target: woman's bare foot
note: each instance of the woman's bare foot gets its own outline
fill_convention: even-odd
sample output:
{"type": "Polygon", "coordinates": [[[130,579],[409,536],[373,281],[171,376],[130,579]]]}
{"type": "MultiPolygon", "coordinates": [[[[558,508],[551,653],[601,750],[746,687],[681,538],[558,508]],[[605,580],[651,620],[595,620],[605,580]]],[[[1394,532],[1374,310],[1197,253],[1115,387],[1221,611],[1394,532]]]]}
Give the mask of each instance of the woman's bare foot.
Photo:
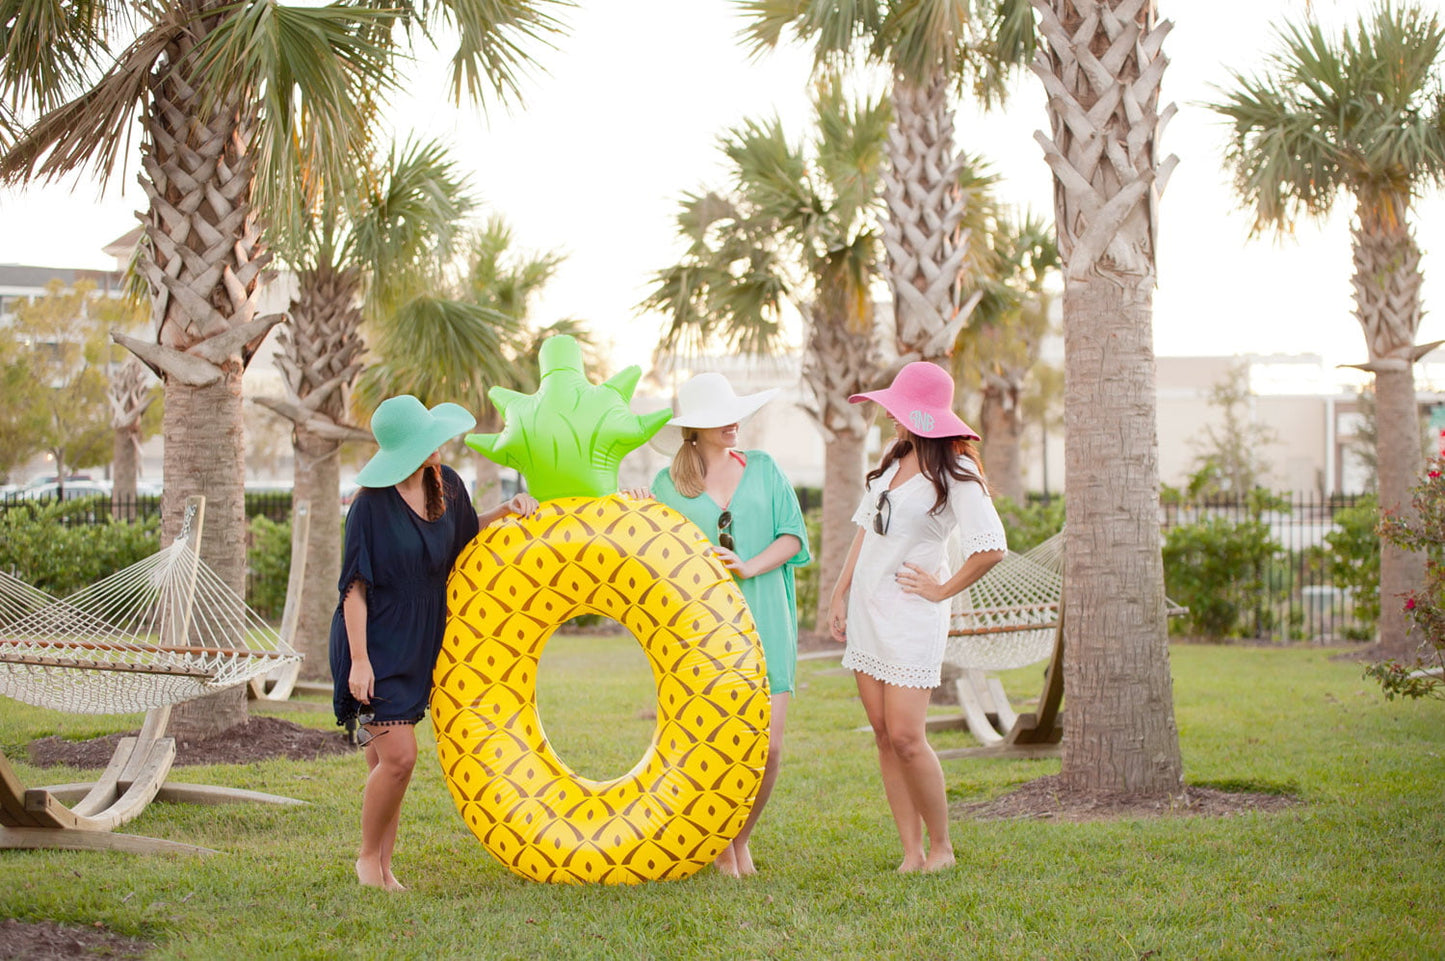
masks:
{"type": "Polygon", "coordinates": [[[726,876],[736,878],[741,876],[735,853],[731,844],[728,844],[719,854],[714,863],[715,868],[722,874],[726,876]]]}
{"type": "Polygon", "coordinates": [[[905,856],[903,860],[897,868],[897,872],[901,874],[917,872],[924,868],[925,861],[921,854],[917,855],[910,854],[905,856]]]}
{"type": "Polygon", "coordinates": [[[931,853],[922,866],[922,870],[926,872],[935,872],[947,870],[955,866],[956,860],[952,848],[939,852],[931,853]]]}
{"type": "Polygon", "coordinates": [[[386,889],[385,875],[377,858],[358,858],[355,863],[355,871],[359,881],[364,886],[386,889]]]}
{"type": "Polygon", "coordinates": [[[406,891],[407,889],[404,885],[399,882],[389,868],[383,869],[383,886],[385,890],[395,892],[406,891]]]}
{"type": "Polygon", "coordinates": [[[740,846],[734,843],[733,848],[735,861],[738,871],[738,876],[743,877],[755,875],[757,871],[752,859],[749,847],[745,843],[740,846]]]}

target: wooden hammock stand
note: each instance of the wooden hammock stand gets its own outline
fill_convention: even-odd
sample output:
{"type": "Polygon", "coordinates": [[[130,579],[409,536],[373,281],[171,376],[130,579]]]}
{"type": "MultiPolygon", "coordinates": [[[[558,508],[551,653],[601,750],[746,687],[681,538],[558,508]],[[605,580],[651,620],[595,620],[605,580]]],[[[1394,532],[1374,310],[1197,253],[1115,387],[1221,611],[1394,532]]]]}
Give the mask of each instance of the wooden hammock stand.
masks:
{"type": "MultiPolygon", "coordinates": [[[[164,734],[170,719],[170,706],[149,709],[138,735],[122,739],[98,781],[26,789],[0,751],[0,849],[118,850],[134,853],[168,853],[213,854],[212,849],[158,839],[118,833],[114,829],[136,818],[152,800],[212,804],[246,801],[279,805],[300,805],[306,802],[277,795],[225,787],[168,783],[167,779],[177,753],[174,738],[164,734]]],[[[85,667],[92,670],[119,669],[113,664],[12,654],[0,649],[0,660],[57,669],[85,667]]],[[[204,511],[204,497],[188,498],[185,510],[192,512],[192,548],[198,551],[204,511]]],[[[185,616],[166,647],[184,651],[194,585],[193,575],[185,616]]],[[[124,664],[123,670],[142,673],[177,673],[172,667],[124,664]]]]}

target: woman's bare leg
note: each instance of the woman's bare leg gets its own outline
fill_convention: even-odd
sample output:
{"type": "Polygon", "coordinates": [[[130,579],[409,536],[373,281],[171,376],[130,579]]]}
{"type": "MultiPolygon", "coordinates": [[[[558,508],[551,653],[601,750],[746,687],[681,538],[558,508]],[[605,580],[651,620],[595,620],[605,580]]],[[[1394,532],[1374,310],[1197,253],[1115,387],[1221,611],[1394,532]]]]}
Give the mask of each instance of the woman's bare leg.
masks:
{"type": "Polygon", "coordinates": [[[884,684],[884,708],[888,735],[893,755],[897,758],[912,805],[927,831],[929,842],[922,868],[926,872],[953,866],[955,858],[951,843],[945,780],[940,762],[926,738],[927,709],[931,693],[928,689],[903,687],[884,684]]]}
{"type": "Polygon", "coordinates": [[[414,725],[373,725],[366,726],[373,738],[366,747],[369,772],[363,794],[362,815],[362,843],[355,866],[361,884],[395,891],[404,889],[391,872],[391,859],[398,831],[401,806],[415,765],[417,750],[414,725]]]}
{"type": "Polygon", "coordinates": [[[749,847],[750,836],[771,794],[781,768],[783,736],[785,728],[787,711],[791,695],[787,693],[771,695],[771,709],[769,733],[769,748],[763,776],[753,806],[745,823],[730,845],[732,863],[736,868],[736,876],[748,876],[756,873],[749,847]]]}
{"type": "Polygon", "coordinates": [[[874,735],[886,799],[899,834],[903,849],[903,859],[898,868],[901,873],[922,869],[925,859],[923,844],[923,822],[907,784],[902,762],[895,754],[888,726],[885,690],[891,687],[865,673],[854,672],[861,700],[874,735]]]}

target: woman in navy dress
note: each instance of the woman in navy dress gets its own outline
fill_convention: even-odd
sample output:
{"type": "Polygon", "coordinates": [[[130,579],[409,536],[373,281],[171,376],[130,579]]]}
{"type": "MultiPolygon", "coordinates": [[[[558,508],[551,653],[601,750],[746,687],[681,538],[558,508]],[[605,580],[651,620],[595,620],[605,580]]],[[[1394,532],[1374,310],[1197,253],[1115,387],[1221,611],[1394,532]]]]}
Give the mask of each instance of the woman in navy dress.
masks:
{"type": "Polygon", "coordinates": [[[416,397],[405,395],[384,400],[372,418],[372,430],[380,449],[357,476],[363,488],[348,511],[338,605],[329,637],[335,713],[339,724],[356,724],[369,769],[362,801],[362,841],[355,868],[362,885],[404,891],[390,869],[402,804],[416,760],[415,724],[425,715],[435,661],[442,641],[446,614],[445,585],[456,557],[484,525],[509,514],[529,515],[538,504],[524,493],[478,517],[459,475],[440,463],[439,446],[476,425],[474,417],[457,404],[441,404],[429,411],[416,397]]]}

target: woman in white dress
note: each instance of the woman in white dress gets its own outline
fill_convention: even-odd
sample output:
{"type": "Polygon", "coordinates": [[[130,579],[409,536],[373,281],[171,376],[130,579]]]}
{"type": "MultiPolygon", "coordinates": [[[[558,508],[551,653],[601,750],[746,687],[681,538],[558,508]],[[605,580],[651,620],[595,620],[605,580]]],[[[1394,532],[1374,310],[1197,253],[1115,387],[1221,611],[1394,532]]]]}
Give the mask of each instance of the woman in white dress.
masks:
{"type": "Polygon", "coordinates": [[[847,645],[842,665],[854,671],[860,696],[875,736],[885,793],[905,851],[899,872],[940,870],[954,865],[943,771],[926,737],[926,711],[932,688],[938,686],[950,615],[949,599],[975,582],[1006,554],[1005,534],[989,496],[974,433],[952,410],[954,387],[950,374],[930,362],[905,365],[887,389],[851,396],[850,402],[876,401],[895,424],[895,440],[867,479],[867,489],[853,520],[860,526],[830,601],[830,632],[834,640],[847,645]],[[947,542],[951,536],[959,537],[963,566],[949,573],[947,542]]]}

